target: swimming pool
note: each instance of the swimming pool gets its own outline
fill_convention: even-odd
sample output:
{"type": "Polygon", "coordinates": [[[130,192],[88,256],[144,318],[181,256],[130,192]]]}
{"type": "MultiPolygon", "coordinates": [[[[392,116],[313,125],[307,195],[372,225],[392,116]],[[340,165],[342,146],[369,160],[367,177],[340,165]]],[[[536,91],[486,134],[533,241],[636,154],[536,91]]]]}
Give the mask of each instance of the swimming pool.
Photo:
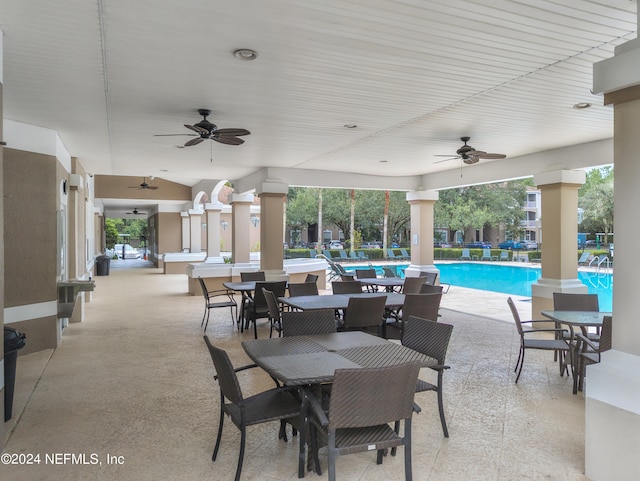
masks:
{"type": "MultiPolygon", "coordinates": [[[[531,286],[541,275],[540,267],[509,266],[496,264],[456,262],[457,263],[436,263],[436,267],[440,270],[440,278],[442,282],[457,286],[521,296],[531,297],[531,286]]],[[[577,276],[588,288],[588,292],[598,294],[600,309],[604,311],[612,311],[612,303],[613,279],[611,274],[600,274],[579,271],[577,276]]],[[[389,267],[396,267],[398,273],[402,273],[408,264],[389,267]]],[[[383,272],[382,266],[373,266],[381,276],[383,272]]]]}

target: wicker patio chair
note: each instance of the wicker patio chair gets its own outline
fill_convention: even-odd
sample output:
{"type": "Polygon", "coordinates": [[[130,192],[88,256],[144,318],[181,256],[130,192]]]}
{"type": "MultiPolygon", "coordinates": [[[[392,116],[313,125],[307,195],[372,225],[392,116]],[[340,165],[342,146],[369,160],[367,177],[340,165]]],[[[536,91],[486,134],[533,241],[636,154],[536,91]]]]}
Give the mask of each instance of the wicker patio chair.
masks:
{"type": "Polygon", "coordinates": [[[443,293],[447,293],[450,288],[450,284],[440,282],[438,283],[439,272],[432,272],[422,271],[419,273],[419,277],[426,277],[426,284],[433,285],[441,285],[443,288],[443,293]]]}
{"type": "Polygon", "coordinates": [[[263,287],[262,289],[263,293],[267,306],[269,316],[270,324],[270,332],[269,337],[271,338],[275,329],[281,337],[282,333],[282,309],[281,309],[275,293],[263,287]]]}
{"type": "Polygon", "coordinates": [[[416,294],[420,292],[421,285],[425,283],[425,277],[406,277],[404,282],[403,291],[404,294],[416,294]]]}
{"type": "Polygon", "coordinates": [[[580,333],[576,334],[577,346],[576,350],[577,354],[576,365],[574,377],[573,392],[576,395],[578,390],[583,390],[583,385],[586,372],[586,366],[590,364],[600,363],[601,353],[611,349],[612,347],[612,316],[604,316],[599,341],[597,342],[587,336],[580,333]]]}
{"type": "Polygon", "coordinates": [[[318,295],[319,293],[316,282],[305,282],[303,283],[289,283],[288,288],[289,296],[291,297],[311,295],[318,295]]]}
{"type": "Polygon", "coordinates": [[[304,283],[316,283],[319,277],[318,275],[308,273],[306,276],[304,283]]]}
{"type": "MultiPolygon", "coordinates": [[[[526,349],[551,350],[561,354],[560,359],[562,359],[569,349],[568,343],[562,338],[547,339],[533,338],[527,338],[527,334],[548,332],[556,334],[563,334],[564,329],[555,328],[553,329],[524,329],[522,324],[534,324],[540,322],[549,322],[545,320],[537,320],[521,321],[518,311],[511,297],[509,297],[507,301],[511,310],[520,338],[520,349],[514,372],[517,372],[515,383],[518,382],[522,369],[526,349]]],[[[566,366],[560,361],[560,375],[565,374],[566,366]]]]}
{"type": "Polygon", "coordinates": [[[391,317],[387,320],[386,325],[385,337],[388,339],[402,339],[406,320],[412,316],[434,321],[438,321],[440,303],[441,301],[442,293],[435,293],[431,294],[405,294],[405,298],[404,303],[397,317],[391,317]]]}
{"type": "Polygon", "coordinates": [[[328,334],[336,332],[336,321],[333,309],[320,309],[318,310],[296,311],[286,311],[282,312],[282,333],[283,337],[320,334],[328,334]]]}
{"type": "Polygon", "coordinates": [[[419,412],[419,408],[413,401],[417,377],[420,367],[417,362],[392,366],[375,368],[343,369],[336,370],[330,396],[328,412],[323,411],[320,401],[311,390],[305,390],[311,409],[311,452],[319,466],[318,454],[319,437],[326,439],[328,450],[328,481],[336,481],[336,459],[341,455],[377,450],[377,464],[381,464],[383,453],[386,449],[404,446],[405,480],[412,481],[411,446],[411,421],[414,410],[419,412]],[[404,420],[403,437],[390,427],[389,423],[404,420]]]}
{"type": "Polygon", "coordinates": [[[374,331],[379,336],[383,336],[383,327],[386,299],[386,295],[378,295],[367,297],[351,297],[346,308],[342,319],[337,320],[340,325],[338,329],[343,331],[358,330],[369,332],[374,331]]]}
{"type": "Polygon", "coordinates": [[[253,272],[242,272],[240,273],[241,281],[243,282],[256,281],[264,281],[266,280],[264,271],[255,271],[253,272]]]}
{"type": "Polygon", "coordinates": [[[420,290],[420,294],[445,293],[443,291],[443,286],[441,285],[434,285],[428,284],[424,283],[426,284],[422,284],[420,290]]]}
{"type": "Polygon", "coordinates": [[[198,279],[203,295],[205,302],[205,309],[202,321],[201,322],[201,327],[204,326],[204,330],[206,331],[208,324],[211,309],[224,308],[230,308],[232,322],[234,322],[234,308],[237,316],[237,309],[238,307],[233,295],[233,291],[227,289],[213,290],[208,290],[204,280],[199,276],[198,279]]]}
{"type": "MultiPolygon", "coordinates": [[[[597,294],[569,293],[565,293],[553,292],[553,298],[554,310],[565,311],[599,311],[599,303],[597,294]]],[[[563,338],[570,344],[569,358],[562,361],[566,364],[569,363],[577,365],[578,359],[573,360],[576,356],[576,342],[573,335],[572,329],[568,329],[562,334],[563,338]]],[[[599,341],[599,332],[597,331],[594,333],[589,333],[588,337],[595,341],[599,341]]],[[[556,328],[561,328],[560,323],[556,323],[556,328]]],[[[553,360],[557,360],[556,355],[553,360]]]]}
{"type": "Polygon", "coordinates": [[[436,391],[440,418],[444,437],[449,437],[445,416],[443,401],[443,372],[450,367],[444,364],[453,326],[448,324],[436,322],[428,319],[418,317],[411,315],[405,322],[402,338],[402,345],[426,355],[436,360],[438,365],[430,366],[431,369],[437,372],[437,382],[434,384],[418,379],[415,392],[436,391]]]}
{"type": "MultiPolygon", "coordinates": [[[[254,336],[257,340],[257,319],[262,318],[270,318],[269,311],[266,299],[264,295],[263,288],[267,290],[272,291],[276,298],[280,297],[284,297],[286,289],[286,281],[266,281],[264,282],[256,282],[253,298],[247,298],[246,301],[247,305],[245,309],[246,316],[246,324],[253,323],[254,329],[254,336]]],[[[270,323],[272,327],[274,325],[270,323]]]]}
{"type": "Polygon", "coordinates": [[[289,422],[300,430],[300,442],[305,438],[304,410],[299,400],[294,397],[292,388],[279,387],[245,398],[242,393],[236,373],[257,366],[251,365],[234,369],[226,352],[212,345],[205,334],[204,339],[210,353],[216,372],[215,378],[218,382],[220,389],[220,411],[218,431],[215,445],[211,461],[216,461],[221,442],[225,414],[229,416],[231,420],[241,432],[239,456],[236,470],[235,481],[240,481],[246,442],[246,427],[273,421],[281,421],[279,438],[286,440],[285,422],[289,422]]]}
{"type": "Polygon", "coordinates": [[[332,282],[332,290],[333,294],[349,294],[362,293],[362,284],[358,281],[336,281],[332,282]]]}

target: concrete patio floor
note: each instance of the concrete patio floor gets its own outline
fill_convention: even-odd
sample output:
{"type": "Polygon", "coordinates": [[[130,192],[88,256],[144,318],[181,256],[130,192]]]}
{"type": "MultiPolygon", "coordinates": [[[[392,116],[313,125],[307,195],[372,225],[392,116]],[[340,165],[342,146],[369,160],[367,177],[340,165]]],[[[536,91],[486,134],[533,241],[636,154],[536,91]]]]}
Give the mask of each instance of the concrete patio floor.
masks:
{"type": "MultiPolygon", "coordinates": [[[[240,433],[227,421],[217,462],[210,461],[218,422],[219,392],[210,358],[201,336],[202,297],[188,295],[185,275],[165,275],[157,268],[126,268],[134,265],[114,262],[109,276],[97,277],[92,301],[86,305],[86,321],[66,327],[60,348],[19,357],[13,418],[5,424],[5,453],[40,454],[40,465],[2,465],[2,478],[13,481],[60,480],[233,480],[237,459],[240,433]],[[57,453],[84,454],[88,463],[95,459],[101,464],[46,463],[45,456],[57,453]]],[[[447,359],[452,368],[445,374],[445,408],[451,438],[442,435],[434,393],[416,394],[422,413],[414,417],[413,472],[417,481],[522,480],[586,481],[584,474],[584,394],[572,395],[571,379],[560,376],[551,352],[528,352],[520,382],[515,386],[513,369],[519,348],[519,340],[504,295],[454,287],[443,297],[440,321],[455,325],[447,359]]],[[[242,480],[280,481],[297,479],[297,442],[277,441],[278,423],[250,427],[242,480]]],[[[339,480],[404,480],[403,455],[385,457],[383,465],[375,465],[375,454],[366,453],[339,458],[337,470],[339,480]]],[[[249,362],[239,342],[252,337],[252,332],[240,334],[225,310],[215,310],[206,332],[215,344],[227,350],[235,366],[249,362]]],[[[272,387],[271,378],[256,368],[239,374],[245,395],[272,387]]],[[[515,298],[525,318],[530,309],[527,299],[515,298]]],[[[258,327],[260,337],[268,337],[268,326],[263,320],[258,327]]],[[[326,478],[326,456],[321,457],[324,473],[326,478]]],[[[320,479],[313,473],[307,473],[307,479],[320,479]]],[[[422,377],[432,376],[428,370],[423,370],[422,377]]]]}

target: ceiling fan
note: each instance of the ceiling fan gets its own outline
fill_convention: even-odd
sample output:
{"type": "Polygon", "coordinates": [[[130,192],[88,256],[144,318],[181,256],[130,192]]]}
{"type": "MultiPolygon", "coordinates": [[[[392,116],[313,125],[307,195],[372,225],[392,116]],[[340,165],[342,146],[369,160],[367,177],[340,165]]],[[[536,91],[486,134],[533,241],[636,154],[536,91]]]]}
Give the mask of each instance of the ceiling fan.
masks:
{"type": "Polygon", "coordinates": [[[141,212],[134,208],[132,212],[126,212],[126,214],[133,215],[146,215],[146,212],[141,212]]]}
{"type": "Polygon", "coordinates": [[[128,188],[137,189],[141,189],[156,190],[160,187],[156,186],[152,186],[146,182],[146,177],[143,177],[143,182],[137,186],[131,186],[128,188]]]}
{"type": "Polygon", "coordinates": [[[166,136],[187,135],[197,137],[186,142],[183,147],[196,145],[208,139],[221,143],[231,145],[240,145],[245,141],[237,137],[251,134],[248,130],[240,128],[230,128],[220,129],[214,124],[208,121],[207,116],[211,115],[211,110],[207,109],[198,109],[199,114],[203,116],[203,120],[193,125],[185,124],[183,125],[196,133],[172,134],[157,134],[154,136],[166,136]]]}
{"type": "Polygon", "coordinates": [[[480,159],[502,159],[506,158],[506,154],[490,153],[476,150],[475,148],[467,144],[471,137],[461,137],[460,140],[464,142],[464,145],[457,150],[455,156],[449,155],[436,155],[436,157],[450,157],[436,162],[435,163],[445,162],[449,160],[460,159],[465,163],[471,165],[479,162],[480,159]]]}

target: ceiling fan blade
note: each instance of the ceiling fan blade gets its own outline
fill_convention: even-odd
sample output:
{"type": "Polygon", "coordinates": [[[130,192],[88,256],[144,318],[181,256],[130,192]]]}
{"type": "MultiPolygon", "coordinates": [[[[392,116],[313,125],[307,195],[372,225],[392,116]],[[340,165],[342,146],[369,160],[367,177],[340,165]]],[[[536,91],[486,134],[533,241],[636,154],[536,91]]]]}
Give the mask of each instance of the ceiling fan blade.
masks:
{"type": "Polygon", "coordinates": [[[456,158],[454,154],[435,154],[434,157],[449,157],[456,158]]]}
{"type": "Polygon", "coordinates": [[[490,153],[483,153],[479,155],[476,156],[483,159],[502,159],[506,158],[506,154],[490,153]]]}
{"type": "Polygon", "coordinates": [[[435,164],[445,162],[450,160],[454,160],[460,158],[458,157],[448,157],[450,158],[440,160],[433,162],[435,164]]]}
{"type": "Polygon", "coordinates": [[[231,145],[239,145],[245,142],[241,139],[236,137],[231,136],[227,136],[221,135],[223,136],[215,136],[211,139],[221,143],[231,145]]]}
{"type": "Polygon", "coordinates": [[[158,186],[151,186],[149,185],[143,188],[145,188],[151,190],[157,190],[158,188],[158,186]]]}
{"type": "Polygon", "coordinates": [[[210,132],[203,128],[196,125],[192,125],[184,124],[185,127],[194,131],[198,133],[199,134],[208,135],[210,132]]]}
{"type": "Polygon", "coordinates": [[[185,147],[190,146],[196,145],[204,141],[204,139],[200,137],[187,141],[184,145],[185,147]]]}
{"type": "Polygon", "coordinates": [[[184,134],[155,134],[152,136],[194,136],[197,134],[182,133],[184,134]]]}
{"type": "Polygon", "coordinates": [[[250,131],[240,128],[227,128],[223,129],[219,129],[215,131],[215,134],[219,134],[229,136],[240,136],[249,135],[250,131]]]}

